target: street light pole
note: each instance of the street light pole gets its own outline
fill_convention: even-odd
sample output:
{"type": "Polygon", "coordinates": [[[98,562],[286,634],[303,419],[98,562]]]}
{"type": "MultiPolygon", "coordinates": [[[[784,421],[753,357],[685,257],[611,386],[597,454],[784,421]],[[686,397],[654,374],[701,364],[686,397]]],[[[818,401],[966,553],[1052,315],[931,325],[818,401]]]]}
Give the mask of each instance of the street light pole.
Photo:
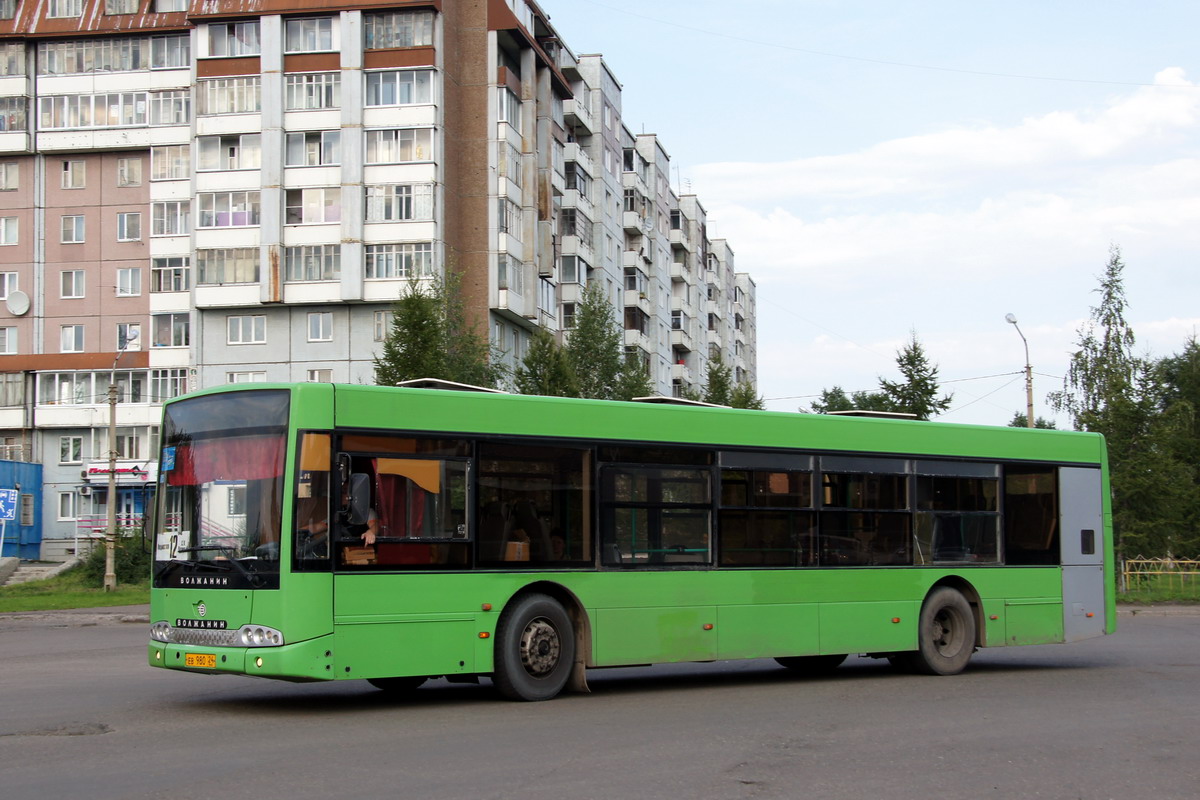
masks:
{"type": "Polygon", "coordinates": [[[1025,349],[1025,374],[1027,409],[1027,421],[1026,428],[1034,428],[1032,367],[1031,367],[1028,344],[1027,340],[1017,324],[1017,319],[1014,314],[1008,313],[1005,318],[1007,322],[1013,325],[1023,341],[1025,349]]]}
{"type": "Polygon", "coordinates": [[[125,342],[120,343],[110,374],[110,383],[108,391],[109,415],[108,435],[109,451],[108,465],[107,518],[105,542],[105,570],[103,585],[105,592],[114,591],[117,587],[115,568],[115,552],[117,533],[116,498],[116,465],[117,455],[116,444],[118,387],[116,383],[115,372],[119,360],[129,345],[139,337],[135,328],[129,332],[125,342]]]}

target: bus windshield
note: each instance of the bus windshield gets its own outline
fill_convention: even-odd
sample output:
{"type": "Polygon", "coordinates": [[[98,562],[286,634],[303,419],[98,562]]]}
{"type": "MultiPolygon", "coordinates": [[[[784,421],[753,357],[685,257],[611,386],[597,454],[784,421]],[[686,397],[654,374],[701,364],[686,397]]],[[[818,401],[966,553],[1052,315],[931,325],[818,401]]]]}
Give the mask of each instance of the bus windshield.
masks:
{"type": "Polygon", "coordinates": [[[286,419],[286,393],[262,392],[203,397],[175,404],[166,410],[155,543],[155,585],[166,586],[212,585],[233,588],[265,588],[278,582],[286,436],[281,421],[286,419]],[[228,419],[268,421],[263,417],[277,415],[272,424],[229,430],[228,419]],[[224,417],[225,429],[220,435],[205,429],[224,417]]]}

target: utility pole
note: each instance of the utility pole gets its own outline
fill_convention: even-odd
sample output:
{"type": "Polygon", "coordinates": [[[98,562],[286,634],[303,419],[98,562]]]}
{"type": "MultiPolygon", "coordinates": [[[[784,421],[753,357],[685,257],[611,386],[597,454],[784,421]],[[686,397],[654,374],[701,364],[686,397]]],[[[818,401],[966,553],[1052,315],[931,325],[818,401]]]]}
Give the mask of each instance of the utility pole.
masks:
{"type": "Polygon", "coordinates": [[[118,389],[115,376],[115,371],[119,360],[128,346],[138,338],[137,329],[129,331],[125,342],[120,343],[110,374],[110,383],[108,391],[109,415],[108,435],[109,453],[108,463],[107,518],[105,541],[105,570],[103,585],[105,592],[114,591],[117,587],[115,568],[115,552],[117,536],[117,518],[116,514],[117,496],[117,484],[116,467],[117,455],[116,442],[118,389]]]}

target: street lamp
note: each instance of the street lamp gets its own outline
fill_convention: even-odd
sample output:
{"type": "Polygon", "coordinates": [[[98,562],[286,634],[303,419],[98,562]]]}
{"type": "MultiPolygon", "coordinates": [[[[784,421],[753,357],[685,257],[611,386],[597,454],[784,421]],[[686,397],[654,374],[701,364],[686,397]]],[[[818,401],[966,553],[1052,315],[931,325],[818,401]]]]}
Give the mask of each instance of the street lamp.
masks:
{"type": "Polygon", "coordinates": [[[120,343],[110,373],[110,385],[108,390],[109,416],[108,441],[109,445],[108,476],[107,519],[105,542],[105,571],[103,584],[105,592],[114,591],[117,587],[115,568],[115,551],[117,532],[116,505],[116,465],[117,455],[116,444],[118,388],[116,383],[115,372],[119,360],[131,343],[138,339],[139,333],[135,327],[128,331],[124,342],[120,343]]]}
{"type": "Polygon", "coordinates": [[[1025,375],[1027,406],[1027,422],[1026,427],[1030,428],[1034,428],[1033,393],[1032,368],[1030,362],[1028,343],[1026,338],[1021,331],[1017,323],[1018,321],[1014,314],[1008,313],[1005,318],[1008,323],[1012,324],[1021,337],[1024,344],[1026,357],[1025,370],[1025,375]]]}

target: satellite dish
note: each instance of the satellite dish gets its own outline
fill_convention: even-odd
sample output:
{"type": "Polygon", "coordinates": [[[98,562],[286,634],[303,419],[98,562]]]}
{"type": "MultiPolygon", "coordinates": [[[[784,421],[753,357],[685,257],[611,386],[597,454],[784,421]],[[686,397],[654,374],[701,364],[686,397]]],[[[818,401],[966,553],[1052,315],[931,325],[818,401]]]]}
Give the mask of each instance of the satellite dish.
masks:
{"type": "Polygon", "coordinates": [[[21,316],[28,312],[30,308],[30,297],[25,293],[19,290],[9,293],[6,302],[7,311],[16,316],[21,316]]]}

